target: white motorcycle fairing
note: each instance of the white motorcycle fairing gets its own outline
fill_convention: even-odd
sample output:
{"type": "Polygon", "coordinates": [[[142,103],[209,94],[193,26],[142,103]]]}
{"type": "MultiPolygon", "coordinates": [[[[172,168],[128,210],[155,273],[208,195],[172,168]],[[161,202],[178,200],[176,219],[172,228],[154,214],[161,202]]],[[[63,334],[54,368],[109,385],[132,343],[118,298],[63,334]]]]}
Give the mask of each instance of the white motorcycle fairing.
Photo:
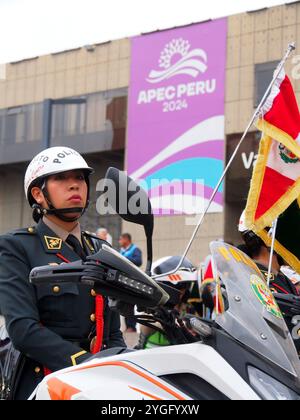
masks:
{"type": "Polygon", "coordinates": [[[232,400],[261,400],[250,387],[226,361],[212,348],[200,343],[187,345],[173,346],[142,351],[138,351],[122,354],[118,356],[103,358],[96,358],[86,363],[57,372],[46,377],[36,390],[36,398],[40,400],[183,400],[191,400],[190,396],[180,391],[160,377],[168,375],[181,374],[190,374],[200,378],[209,384],[225,397],[232,400]]]}

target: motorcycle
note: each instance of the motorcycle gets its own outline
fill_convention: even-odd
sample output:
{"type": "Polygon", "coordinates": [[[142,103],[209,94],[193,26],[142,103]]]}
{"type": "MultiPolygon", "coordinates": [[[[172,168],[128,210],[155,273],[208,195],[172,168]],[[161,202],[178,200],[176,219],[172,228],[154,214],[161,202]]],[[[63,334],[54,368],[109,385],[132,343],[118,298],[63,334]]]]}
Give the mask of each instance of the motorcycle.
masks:
{"type": "MultiPolygon", "coordinates": [[[[282,314],[260,271],[251,259],[237,249],[222,242],[215,242],[210,245],[215,275],[226,289],[226,304],[225,311],[217,313],[214,321],[191,315],[180,316],[173,308],[179,301],[179,292],[165,284],[160,284],[151,277],[153,217],[151,212],[146,215],[121,215],[127,220],[143,225],[147,236],[148,250],[147,274],[140,270],[117,252],[105,245],[98,253],[81,262],[36,268],[31,272],[30,281],[37,287],[43,284],[57,285],[63,282],[78,282],[91,286],[99,293],[109,298],[111,308],[126,316],[136,306],[143,315],[137,315],[137,322],[163,332],[172,346],[137,351],[120,348],[111,349],[99,353],[81,365],[68,368],[51,374],[44,379],[31,397],[40,400],[225,400],[300,400],[300,362],[292,339],[282,314]],[[156,326],[158,322],[162,328],[156,326]]],[[[107,179],[119,179],[117,186],[127,184],[132,181],[113,169],[107,173],[107,179]]],[[[118,203],[114,205],[118,212],[118,203]]]]}

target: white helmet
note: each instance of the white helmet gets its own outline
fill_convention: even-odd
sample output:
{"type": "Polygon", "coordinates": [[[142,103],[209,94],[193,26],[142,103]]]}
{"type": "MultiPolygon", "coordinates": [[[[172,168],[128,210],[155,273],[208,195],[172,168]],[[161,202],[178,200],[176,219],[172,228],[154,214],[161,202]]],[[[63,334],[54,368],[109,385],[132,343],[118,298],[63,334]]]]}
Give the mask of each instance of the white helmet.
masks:
{"type": "Polygon", "coordinates": [[[248,231],[249,231],[249,230],[246,225],[246,215],[245,210],[244,210],[240,218],[238,229],[240,233],[244,233],[248,231]]]}
{"type": "Polygon", "coordinates": [[[88,176],[93,172],[93,169],[89,167],[81,155],[76,151],[67,147],[53,147],[43,151],[33,158],[26,171],[24,182],[25,195],[31,206],[35,203],[31,195],[31,190],[35,184],[49,176],[73,170],[84,170],[88,176]]]}
{"type": "MultiPolygon", "coordinates": [[[[197,281],[198,277],[198,273],[196,269],[192,263],[186,258],[183,262],[181,267],[172,275],[164,276],[156,280],[159,282],[164,282],[171,283],[174,287],[182,283],[189,283],[197,281]]],[[[152,266],[152,276],[161,275],[169,272],[175,269],[178,265],[182,257],[176,256],[169,256],[160,259],[154,262],[152,266]]]]}

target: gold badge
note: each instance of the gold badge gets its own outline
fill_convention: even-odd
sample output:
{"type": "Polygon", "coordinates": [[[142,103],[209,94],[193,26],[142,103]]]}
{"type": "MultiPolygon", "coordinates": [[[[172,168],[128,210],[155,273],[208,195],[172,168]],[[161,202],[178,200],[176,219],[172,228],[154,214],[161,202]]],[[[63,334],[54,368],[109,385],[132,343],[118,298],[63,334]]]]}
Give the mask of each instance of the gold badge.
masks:
{"type": "Polygon", "coordinates": [[[92,252],[96,251],[95,250],[93,246],[91,244],[89,240],[85,237],[84,238],[84,239],[87,245],[92,252]]]}
{"type": "Polygon", "coordinates": [[[44,237],[45,241],[48,249],[51,250],[61,250],[62,246],[62,239],[58,238],[51,237],[45,236],[44,237]]]}

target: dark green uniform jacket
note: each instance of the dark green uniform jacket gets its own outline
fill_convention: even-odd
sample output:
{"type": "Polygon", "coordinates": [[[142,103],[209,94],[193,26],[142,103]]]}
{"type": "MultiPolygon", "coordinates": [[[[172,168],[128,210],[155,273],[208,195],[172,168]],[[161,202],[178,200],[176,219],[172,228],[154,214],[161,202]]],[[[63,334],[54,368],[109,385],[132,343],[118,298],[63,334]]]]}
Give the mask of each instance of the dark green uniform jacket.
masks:
{"type": "MultiPolygon", "coordinates": [[[[282,273],[281,272],[276,275],[275,276],[272,272],[271,276],[270,287],[273,293],[277,293],[290,294],[294,295],[299,296],[299,294],[296,288],[292,282],[282,273]]],[[[257,265],[260,270],[267,280],[268,278],[268,268],[264,266],[261,264],[257,263],[257,265]]]]}
{"type": "MultiPolygon", "coordinates": [[[[28,282],[29,274],[34,267],[56,263],[61,264],[63,259],[72,262],[79,260],[78,255],[41,221],[36,227],[27,229],[18,230],[0,237],[0,313],[5,317],[7,330],[15,348],[24,355],[19,381],[14,397],[16,399],[26,399],[43,378],[44,367],[53,372],[83,362],[91,356],[89,352],[90,342],[94,335],[95,327],[95,293],[90,287],[73,283],[67,283],[59,285],[52,284],[35,287],[28,282]]],[[[118,314],[111,311],[106,303],[104,313],[104,348],[119,347],[126,347],[120,329],[120,318],[118,314]]],[[[90,234],[82,232],[82,237],[85,250],[87,255],[97,252],[104,242],[90,234]]]]}

